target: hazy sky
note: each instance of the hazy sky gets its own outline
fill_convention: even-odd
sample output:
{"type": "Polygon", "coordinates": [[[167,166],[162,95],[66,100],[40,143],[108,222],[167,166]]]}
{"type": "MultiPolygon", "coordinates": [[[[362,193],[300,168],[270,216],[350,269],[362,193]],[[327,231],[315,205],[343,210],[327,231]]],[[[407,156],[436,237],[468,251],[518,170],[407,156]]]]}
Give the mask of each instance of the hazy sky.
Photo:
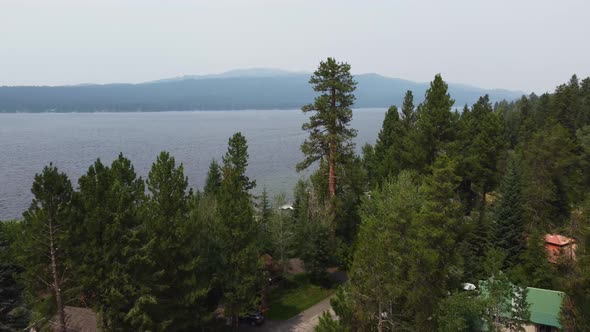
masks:
{"type": "Polygon", "coordinates": [[[584,78],[590,75],[590,0],[431,0],[349,1],[309,0],[217,0],[213,1],[157,0],[0,0],[0,85],[53,85],[87,83],[139,82],[188,74],[210,74],[237,68],[264,67],[311,71],[328,55],[350,63],[354,73],[371,72],[418,81],[429,81],[439,71],[445,80],[491,88],[505,88],[539,92],[552,91],[557,84],[567,81],[573,72],[584,78]]]}

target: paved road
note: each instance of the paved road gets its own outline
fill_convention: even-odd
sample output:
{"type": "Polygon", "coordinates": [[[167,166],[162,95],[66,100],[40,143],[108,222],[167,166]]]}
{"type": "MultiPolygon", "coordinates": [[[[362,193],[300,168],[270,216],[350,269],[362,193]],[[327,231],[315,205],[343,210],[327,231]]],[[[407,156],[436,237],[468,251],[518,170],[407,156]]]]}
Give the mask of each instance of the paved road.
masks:
{"type": "Polygon", "coordinates": [[[334,316],[330,303],[330,299],[328,298],[300,313],[296,316],[284,321],[267,321],[262,325],[258,327],[248,327],[243,329],[244,331],[253,332],[309,332],[314,330],[315,326],[317,326],[319,322],[319,318],[323,312],[328,311],[334,316]]]}

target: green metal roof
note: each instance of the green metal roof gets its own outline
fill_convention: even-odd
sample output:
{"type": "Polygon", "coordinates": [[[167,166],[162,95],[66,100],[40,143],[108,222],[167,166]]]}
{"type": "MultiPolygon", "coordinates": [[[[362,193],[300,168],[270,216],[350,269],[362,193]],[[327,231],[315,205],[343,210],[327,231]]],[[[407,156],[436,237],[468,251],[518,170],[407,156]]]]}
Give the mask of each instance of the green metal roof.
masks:
{"type": "Polygon", "coordinates": [[[559,321],[562,301],[565,293],[557,291],[543,289],[528,287],[527,297],[527,301],[530,305],[530,319],[533,323],[546,325],[561,328],[559,321]]]}

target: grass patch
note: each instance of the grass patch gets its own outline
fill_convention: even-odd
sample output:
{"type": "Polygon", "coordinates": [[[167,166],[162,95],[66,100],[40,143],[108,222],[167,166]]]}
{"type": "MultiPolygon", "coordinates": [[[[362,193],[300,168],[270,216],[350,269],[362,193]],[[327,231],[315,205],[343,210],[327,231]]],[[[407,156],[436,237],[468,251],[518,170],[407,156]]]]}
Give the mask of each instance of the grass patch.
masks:
{"type": "Polygon", "coordinates": [[[269,310],[266,315],[268,319],[275,320],[285,320],[290,318],[321,301],[334,293],[335,289],[326,288],[310,283],[308,277],[303,274],[293,276],[289,276],[280,287],[271,291],[269,295],[269,310]]]}

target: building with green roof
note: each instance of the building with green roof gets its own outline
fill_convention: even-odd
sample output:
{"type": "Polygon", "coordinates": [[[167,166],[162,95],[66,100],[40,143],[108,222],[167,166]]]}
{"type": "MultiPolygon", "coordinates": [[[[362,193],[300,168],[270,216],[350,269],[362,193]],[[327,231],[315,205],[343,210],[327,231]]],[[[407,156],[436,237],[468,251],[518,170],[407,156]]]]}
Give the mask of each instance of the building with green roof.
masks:
{"type": "Polygon", "coordinates": [[[561,327],[559,320],[562,302],[564,298],[564,294],[563,292],[551,290],[528,287],[527,297],[527,301],[530,305],[529,310],[531,323],[535,324],[536,330],[531,330],[527,329],[527,331],[551,331],[554,329],[560,329],[561,327]]]}
{"type": "MultiPolygon", "coordinates": [[[[528,323],[524,327],[526,332],[552,332],[560,330],[562,327],[559,321],[562,303],[565,296],[563,292],[545,289],[531,287],[527,287],[526,301],[528,305],[530,316],[528,323]]],[[[482,281],[479,286],[482,296],[487,296],[487,281],[482,281]]],[[[500,316],[511,319],[511,312],[504,312],[500,316]]],[[[482,324],[482,330],[486,332],[487,328],[482,324]]]]}

